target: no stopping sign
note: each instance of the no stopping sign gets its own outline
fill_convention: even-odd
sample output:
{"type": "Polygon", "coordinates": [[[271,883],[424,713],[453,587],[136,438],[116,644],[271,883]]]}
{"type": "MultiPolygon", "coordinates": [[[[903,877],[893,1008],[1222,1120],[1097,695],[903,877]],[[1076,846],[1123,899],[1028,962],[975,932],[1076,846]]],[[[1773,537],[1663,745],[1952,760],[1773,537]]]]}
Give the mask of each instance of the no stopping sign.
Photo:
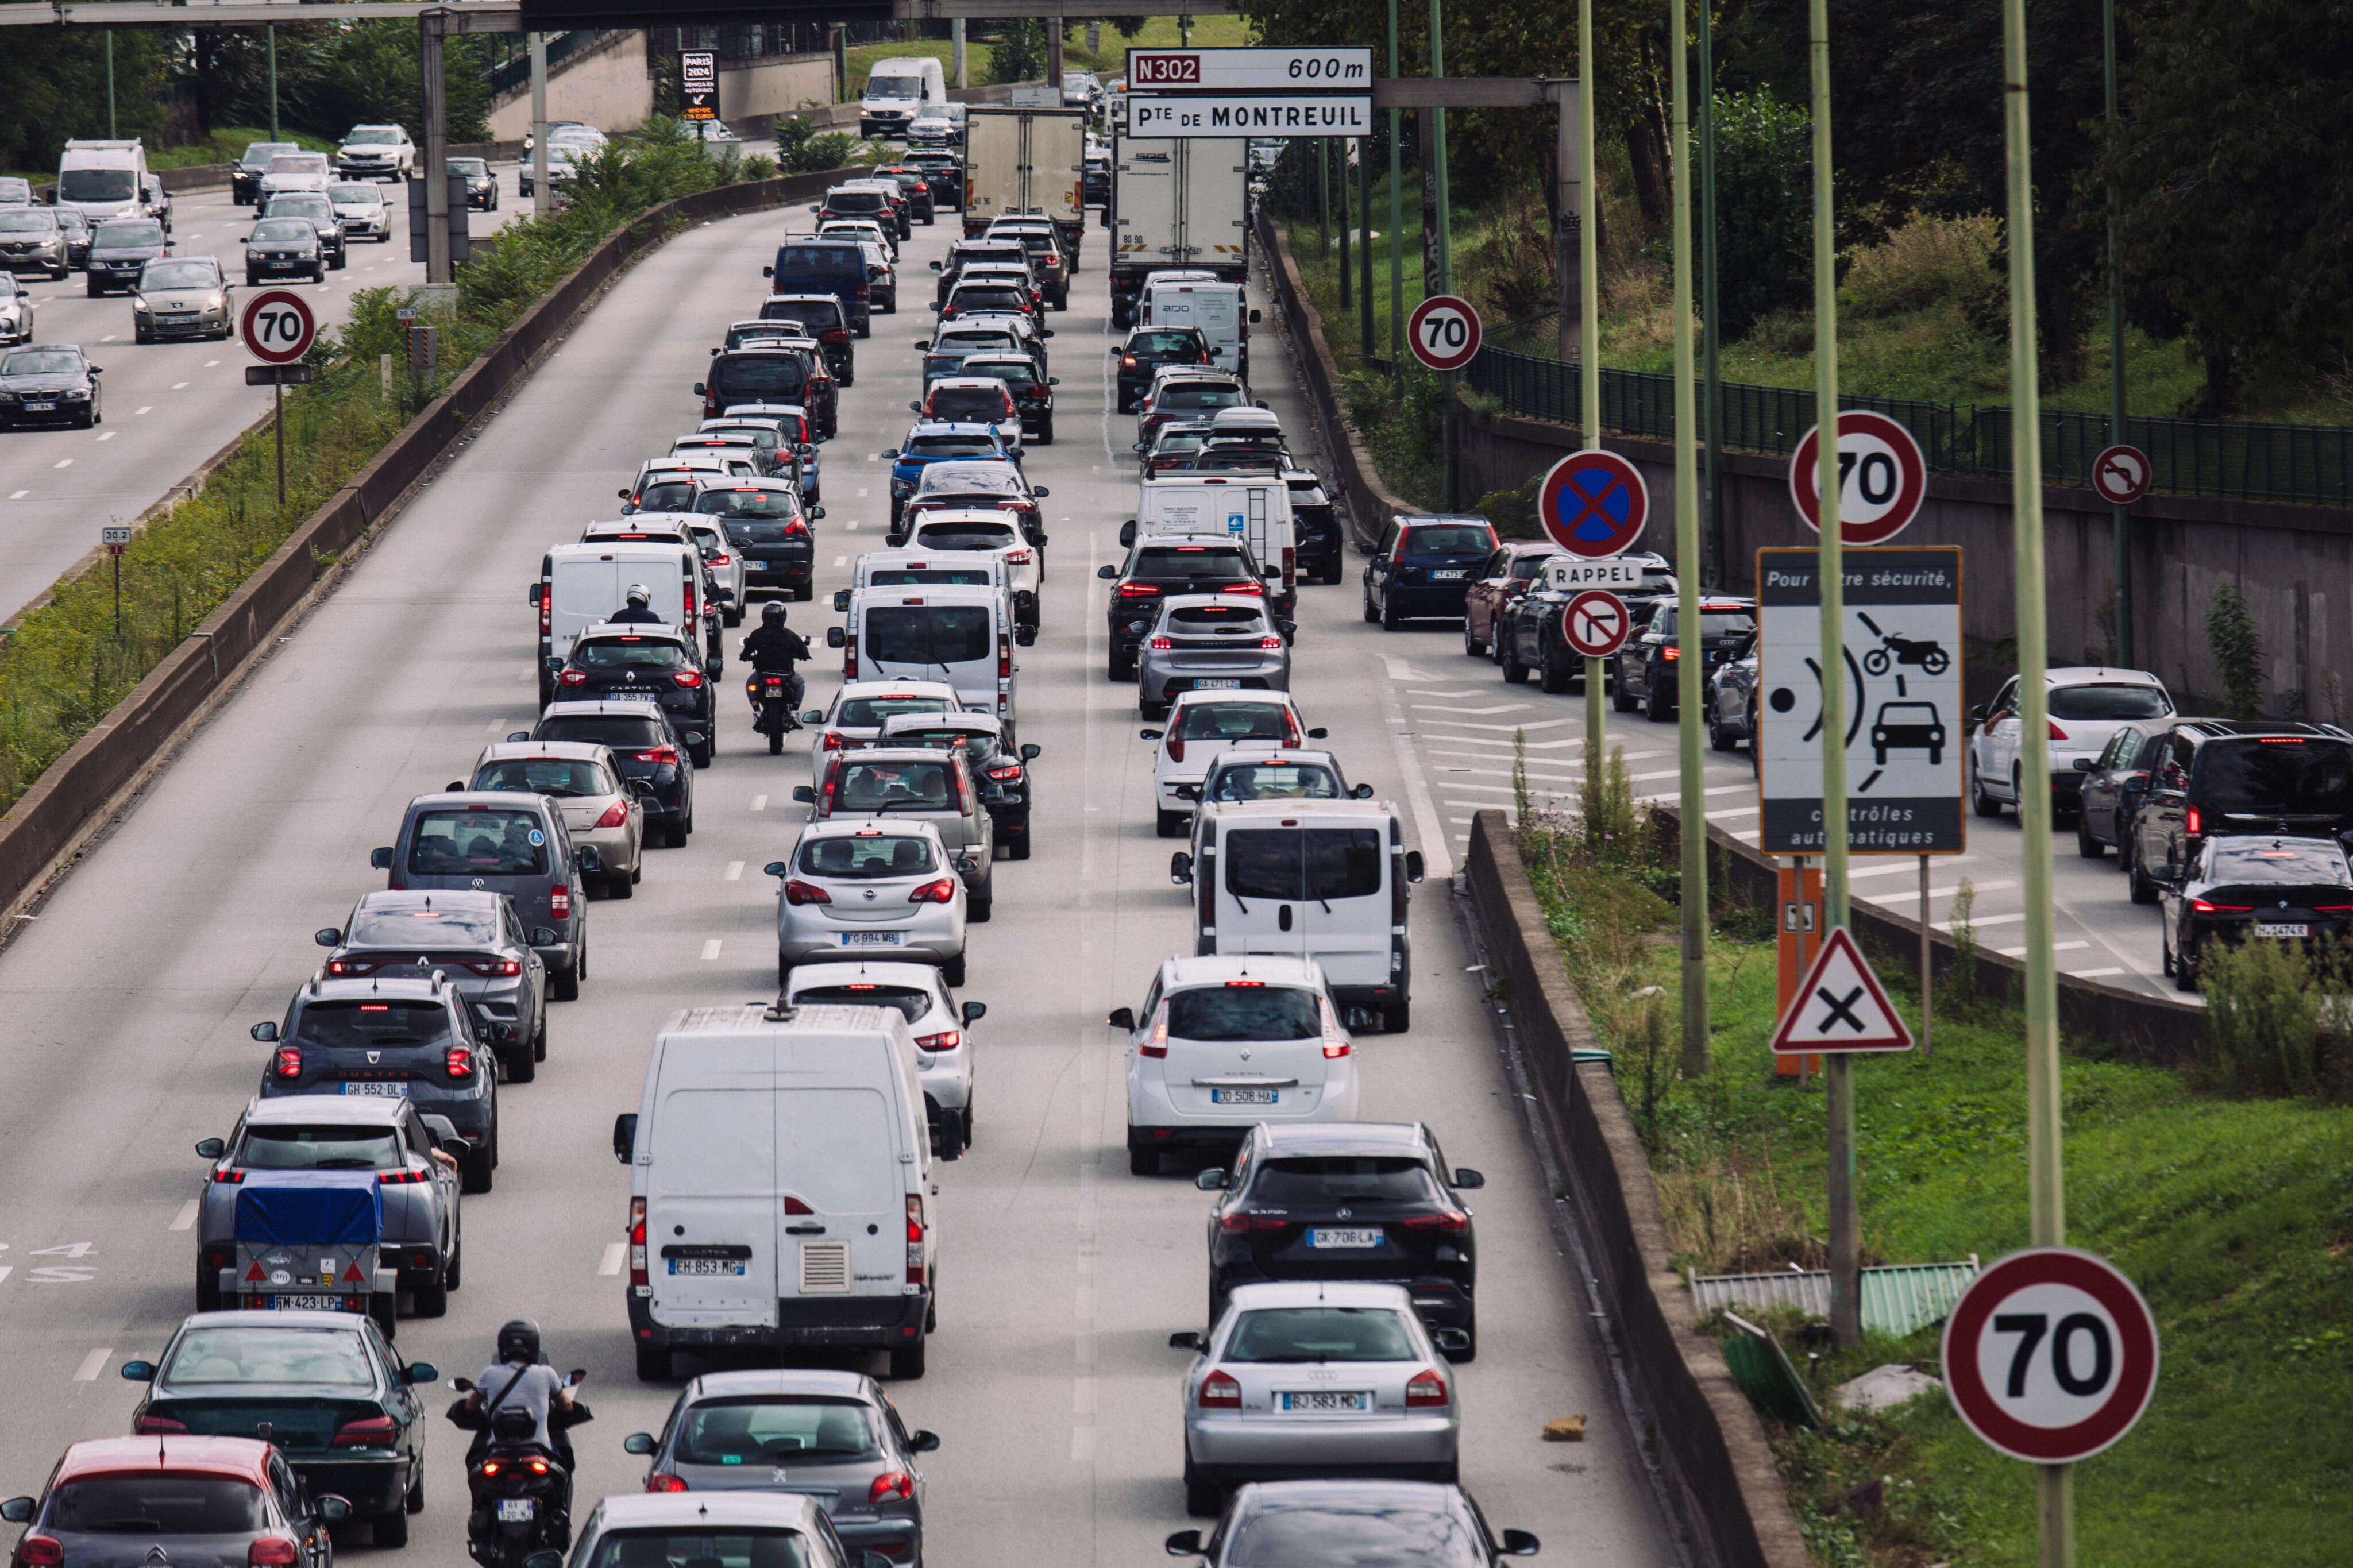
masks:
{"type": "Polygon", "coordinates": [[[1947,1320],[1943,1339],[1943,1364],[1949,1398],[1964,1421],[1989,1446],[2009,1457],[2041,1464],[2070,1463],[2094,1455],[2116,1442],[2136,1424],[2153,1394],[2159,1360],[2154,1317],[2133,1284],[2103,1258],[2073,1249],[2050,1247],[2010,1254],[1985,1270],[1963,1293],[1947,1320]]]}

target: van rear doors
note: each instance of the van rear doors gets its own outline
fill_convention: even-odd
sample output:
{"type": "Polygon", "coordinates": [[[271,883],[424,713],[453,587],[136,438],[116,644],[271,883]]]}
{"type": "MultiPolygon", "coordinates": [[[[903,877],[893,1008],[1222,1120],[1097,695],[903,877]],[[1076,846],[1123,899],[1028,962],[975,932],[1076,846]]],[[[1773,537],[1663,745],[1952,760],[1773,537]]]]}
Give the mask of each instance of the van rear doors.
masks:
{"type": "Polygon", "coordinates": [[[775,1328],[778,1300],[777,1135],[773,1041],[710,1036],[666,1041],[652,1109],[655,1120],[646,1181],[647,1266],[655,1320],[666,1326],[686,1328],[775,1328]]]}
{"type": "Polygon", "coordinates": [[[1014,717],[1013,628],[1006,595],[997,589],[920,584],[895,587],[871,587],[854,594],[849,614],[855,668],[849,679],[938,680],[955,687],[959,702],[970,710],[993,713],[1011,725],[1014,717]]]}

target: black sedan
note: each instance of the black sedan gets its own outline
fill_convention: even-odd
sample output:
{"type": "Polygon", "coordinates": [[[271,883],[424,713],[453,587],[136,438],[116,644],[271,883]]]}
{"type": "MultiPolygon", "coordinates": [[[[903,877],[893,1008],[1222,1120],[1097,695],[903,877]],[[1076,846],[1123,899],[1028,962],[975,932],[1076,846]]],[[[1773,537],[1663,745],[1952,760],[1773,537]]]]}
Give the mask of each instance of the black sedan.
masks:
{"type": "Polygon", "coordinates": [[[409,1515],[422,1510],[425,1407],[415,1390],[438,1379],[438,1370],[427,1363],[405,1363],[387,1342],[364,1331],[364,1318],[323,1311],[240,1310],[195,1314],[185,1320],[157,1362],[126,1361],[120,1371],[125,1380],[148,1385],[133,1416],[134,1432],[264,1438],[277,1447],[312,1497],[336,1495],[350,1500],[353,1519],[371,1521],[379,1548],[406,1544],[409,1515]]]}
{"type": "MultiPolygon", "coordinates": [[[[1630,711],[1640,706],[1652,721],[1664,721],[1675,716],[1682,641],[1678,626],[1679,606],[1674,600],[1664,601],[1641,631],[1622,647],[1612,668],[1612,699],[1615,710],[1630,711]]],[[[1704,690],[1706,671],[1735,658],[1734,650],[1753,636],[1757,627],[1755,602],[1749,599],[1710,595],[1700,599],[1699,647],[1704,690]]]]}
{"type": "Polygon", "coordinates": [[[134,291],[145,263],[170,255],[172,247],[162,224],[147,217],[102,220],[91,232],[85,265],[86,295],[95,297],[118,290],[134,291]]]}
{"type": "Polygon", "coordinates": [[[496,210],[499,205],[499,186],[495,176],[485,158],[448,158],[447,166],[451,174],[462,176],[466,183],[466,202],[469,208],[488,211],[496,210]]]}
{"type": "Polygon", "coordinates": [[[0,359],[0,427],[47,424],[76,425],[87,428],[103,420],[99,379],[103,368],[90,363],[79,347],[69,343],[15,349],[0,359]]]}
{"type": "Polygon", "coordinates": [[[2182,879],[2162,885],[2164,969],[2185,993],[2197,991],[2204,948],[2212,942],[2237,943],[2253,940],[2338,942],[2353,931],[2353,870],[2341,846],[2330,838],[2234,837],[2210,839],[2196,851],[2182,879]]]}
{"type": "Polygon", "coordinates": [[[1013,859],[1029,859],[1031,847],[1030,826],[1033,794],[1026,765],[1041,754],[1037,743],[1007,744],[1003,721],[992,715],[961,711],[955,714],[904,714],[886,719],[876,744],[962,746],[973,774],[990,794],[987,804],[996,850],[1013,859]]]}
{"type": "Polygon", "coordinates": [[[714,681],[689,641],[672,627],[649,625],[623,629],[619,626],[590,630],[576,639],[568,660],[549,660],[555,668],[557,694],[567,700],[638,697],[653,699],[681,730],[705,737],[699,744],[689,739],[689,757],[696,767],[709,766],[716,730],[714,681]]]}

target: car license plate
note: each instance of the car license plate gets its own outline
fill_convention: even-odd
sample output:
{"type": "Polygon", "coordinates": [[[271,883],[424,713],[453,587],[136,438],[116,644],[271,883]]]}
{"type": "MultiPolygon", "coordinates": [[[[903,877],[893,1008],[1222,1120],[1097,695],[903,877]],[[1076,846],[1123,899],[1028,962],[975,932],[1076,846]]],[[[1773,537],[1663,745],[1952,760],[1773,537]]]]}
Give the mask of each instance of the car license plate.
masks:
{"type": "Polygon", "coordinates": [[[1361,1412],[1371,1408],[1370,1392],[1314,1391],[1287,1391],[1280,1394],[1281,1408],[1286,1411],[1316,1412],[1361,1412]]]}
{"type": "Polygon", "coordinates": [[[745,1264],[742,1261],[722,1258],[673,1258],[668,1260],[670,1273],[674,1276],[701,1276],[704,1277],[742,1276],[745,1273],[745,1264]]]}
{"type": "Polygon", "coordinates": [[[341,1086],[341,1092],[347,1096],[394,1098],[406,1098],[408,1094],[408,1084],[405,1081],[344,1081],[341,1086]]]}
{"type": "Polygon", "coordinates": [[[895,946],[902,942],[903,933],[896,931],[859,931],[839,933],[841,945],[845,947],[895,946]]]}
{"type": "Polygon", "coordinates": [[[27,402],[24,406],[29,411],[54,411],[58,405],[53,401],[41,401],[39,402],[27,402]]]}
{"type": "Polygon", "coordinates": [[[535,1517],[536,1500],[532,1498],[503,1498],[497,1500],[497,1519],[502,1522],[528,1522],[535,1517]]]}
{"type": "Polygon", "coordinates": [[[2310,935],[2310,924],[2304,922],[2256,922],[2255,931],[2259,936],[2277,938],[2305,938],[2310,935]]]}
{"type": "Polygon", "coordinates": [[[1279,1092],[1273,1089],[1221,1088],[1212,1089],[1212,1100],[1214,1104],[1272,1105],[1279,1102],[1279,1092]]]}
{"type": "Polygon", "coordinates": [[[1239,689],[1240,685],[1240,679],[1196,679],[1192,684],[1194,689],[1200,690],[1239,689]]]}
{"type": "Polygon", "coordinates": [[[1308,1242],[1312,1248],[1373,1248],[1382,1245],[1383,1232],[1377,1227],[1335,1228],[1325,1227],[1311,1227],[1308,1232],[1308,1242]]]}
{"type": "Polygon", "coordinates": [[[1443,581],[1465,580],[1468,574],[1467,570],[1436,570],[1431,573],[1433,580],[1443,581]]]}
{"type": "Polygon", "coordinates": [[[343,1304],[341,1299],[332,1294],[280,1294],[270,1298],[270,1309],[276,1310],[341,1310],[343,1304]]]}

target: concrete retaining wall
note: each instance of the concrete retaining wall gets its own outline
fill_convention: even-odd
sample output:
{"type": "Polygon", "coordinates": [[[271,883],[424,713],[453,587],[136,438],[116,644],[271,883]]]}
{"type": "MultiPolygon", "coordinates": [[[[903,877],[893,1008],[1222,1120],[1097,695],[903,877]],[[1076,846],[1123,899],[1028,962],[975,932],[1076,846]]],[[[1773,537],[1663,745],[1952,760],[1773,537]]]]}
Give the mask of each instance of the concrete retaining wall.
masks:
{"type": "Polygon", "coordinates": [[[723,64],[719,73],[719,115],[730,127],[747,139],[770,134],[776,117],[800,110],[806,105],[830,106],[833,96],[833,56],[826,53],[776,58],[732,65],[723,64]]]}
{"type": "MultiPolygon", "coordinates": [[[[654,109],[654,84],[647,70],[644,33],[631,30],[614,33],[550,68],[547,92],[549,118],[579,121],[613,134],[637,130],[654,109]]],[[[494,100],[487,116],[493,140],[521,142],[531,128],[531,102],[528,82],[494,100]]]]}

